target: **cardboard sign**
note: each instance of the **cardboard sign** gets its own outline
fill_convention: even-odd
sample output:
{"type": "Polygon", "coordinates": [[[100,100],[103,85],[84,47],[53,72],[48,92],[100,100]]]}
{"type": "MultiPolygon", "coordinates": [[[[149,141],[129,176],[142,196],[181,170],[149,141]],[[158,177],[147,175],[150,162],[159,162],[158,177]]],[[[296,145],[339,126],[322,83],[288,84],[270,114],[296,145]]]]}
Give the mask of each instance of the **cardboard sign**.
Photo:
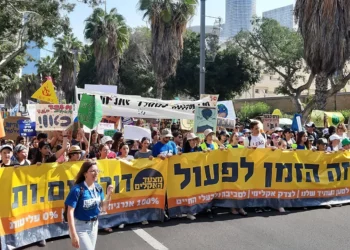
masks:
{"type": "Polygon", "coordinates": [[[216,131],[217,123],[217,110],[216,106],[212,107],[196,107],[195,113],[194,128],[194,133],[199,134],[203,134],[206,129],[211,129],[215,132],[216,131]]]}
{"type": "Polygon", "coordinates": [[[69,128],[74,122],[74,118],[73,114],[74,110],[74,105],[68,104],[36,104],[36,131],[63,131],[69,128]]]}
{"type": "Polygon", "coordinates": [[[192,131],[193,129],[194,124],[194,120],[185,119],[181,119],[180,122],[180,126],[181,130],[183,130],[192,131]]]}
{"type": "Polygon", "coordinates": [[[41,87],[33,94],[31,98],[32,98],[49,103],[51,103],[58,104],[59,102],[54,89],[54,86],[51,80],[48,80],[44,83],[43,83],[41,87]]]}
{"type": "Polygon", "coordinates": [[[99,125],[97,127],[97,133],[100,134],[104,135],[104,131],[107,130],[114,130],[114,124],[112,123],[99,123],[99,125]]]}
{"type": "Polygon", "coordinates": [[[23,120],[29,120],[28,118],[18,116],[20,117],[8,117],[4,119],[4,126],[5,132],[6,134],[5,139],[14,140],[16,140],[19,135],[20,135],[18,121],[23,120]]]}
{"type": "Polygon", "coordinates": [[[133,140],[137,140],[142,141],[140,140],[144,137],[151,138],[151,130],[136,126],[125,125],[124,128],[124,138],[126,139],[133,140]]]}
{"type": "Polygon", "coordinates": [[[218,117],[217,121],[217,125],[218,127],[222,127],[228,129],[234,129],[235,127],[235,120],[223,118],[218,117]]]}
{"type": "Polygon", "coordinates": [[[277,115],[276,115],[267,114],[263,115],[263,127],[264,131],[267,131],[272,130],[277,127],[279,126],[279,116],[277,115]]]}

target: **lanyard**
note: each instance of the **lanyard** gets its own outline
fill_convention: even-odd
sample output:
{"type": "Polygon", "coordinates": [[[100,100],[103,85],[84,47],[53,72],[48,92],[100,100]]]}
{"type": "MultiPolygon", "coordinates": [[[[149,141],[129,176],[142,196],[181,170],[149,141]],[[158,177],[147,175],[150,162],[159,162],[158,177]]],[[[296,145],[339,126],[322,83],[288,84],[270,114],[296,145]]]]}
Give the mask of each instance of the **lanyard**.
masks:
{"type": "Polygon", "coordinates": [[[84,184],[88,190],[92,198],[97,200],[98,199],[98,195],[97,195],[95,186],[93,183],[93,190],[91,191],[87,185],[87,184],[84,180],[84,184]]]}

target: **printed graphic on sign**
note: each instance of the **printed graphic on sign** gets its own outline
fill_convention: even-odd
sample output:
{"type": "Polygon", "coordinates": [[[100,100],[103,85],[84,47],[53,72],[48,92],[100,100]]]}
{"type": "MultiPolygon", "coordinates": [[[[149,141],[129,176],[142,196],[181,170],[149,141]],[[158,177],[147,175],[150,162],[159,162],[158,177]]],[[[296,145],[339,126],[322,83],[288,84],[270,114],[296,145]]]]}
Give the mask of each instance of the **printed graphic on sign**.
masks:
{"type": "Polygon", "coordinates": [[[11,116],[4,119],[4,126],[5,132],[6,134],[5,139],[16,140],[20,132],[19,128],[18,121],[29,119],[25,117],[11,117],[11,116]]]}
{"type": "Polygon", "coordinates": [[[59,102],[54,89],[54,86],[51,80],[48,80],[44,83],[43,83],[41,87],[33,94],[31,98],[50,103],[58,104],[59,102]]]}
{"type": "Polygon", "coordinates": [[[55,131],[53,130],[62,131],[68,129],[74,122],[73,113],[74,109],[74,105],[62,104],[36,104],[36,130],[41,131],[55,131]]]}
{"type": "Polygon", "coordinates": [[[202,133],[207,129],[211,129],[216,132],[217,120],[217,108],[215,107],[196,107],[195,117],[194,126],[194,132],[197,133],[202,133]]]}
{"type": "Polygon", "coordinates": [[[233,106],[233,102],[229,100],[230,101],[221,101],[217,103],[218,111],[218,117],[225,118],[233,120],[237,119],[236,118],[236,114],[233,106]]]}

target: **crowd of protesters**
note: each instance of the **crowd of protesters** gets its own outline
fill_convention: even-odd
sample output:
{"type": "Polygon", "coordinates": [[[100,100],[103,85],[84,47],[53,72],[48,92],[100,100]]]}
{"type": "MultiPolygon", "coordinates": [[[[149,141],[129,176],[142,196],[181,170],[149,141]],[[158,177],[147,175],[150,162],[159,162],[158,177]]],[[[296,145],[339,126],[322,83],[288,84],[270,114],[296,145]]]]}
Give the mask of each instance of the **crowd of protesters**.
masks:
{"type": "MultiPolygon", "coordinates": [[[[278,127],[270,131],[264,132],[260,121],[252,121],[247,128],[238,123],[234,129],[229,131],[224,129],[216,131],[210,129],[204,130],[204,140],[200,140],[196,134],[189,132],[183,132],[175,127],[175,129],[152,130],[151,138],[143,137],[139,141],[125,140],[122,132],[116,132],[113,137],[100,135],[95,131],[91,132],[90,148],[88,136],[81,128],[74,133],[62,132],[53,132],[50,139],[46,133],[41,133],[27,141],[24,137],[19,136],[16,141],[8,140],[1,140],[1,156],[0,167],[38,165],[46,163],[60,163],[85,160],[117,159],[123,161],[130,161],[134,159],[147,158],[151,160],[155,158],[165,159],[180,154],[198,152],[208,152],[214,150],[222,150],[248,148],[252,149],[263,148],[269,148],[273,150],[304,150],[321,151],[329,154],[334,152],[350,150],[350,141],[347,135],[347,130],[345,124],[340,124],[336,127],[332,126],[325,129],[320,133],[316,131],[316,126],[312,122],[305,124],[305,131],[295,132],[288,128],[283,129],[278,127]]],[[[231,208],[231,214],[246,216],[247,214],[244,208],[231,208]]],[[[211,218],[213,217],[212,210],[203,211],[211,218]]],[[[187,218],[195,220],[195,214],[186,214],[187,218]]],[[[274,208],[281,212],[285,212],[284,207],[274,208]]],[[[257,208],[255,212],[262,212],[265,208],[257,208]]],[[[45,241],[41,241],[38,245],[45,246],[45,241]]],[[[106,232],[112,232],[111,228],[106,228],[106,232]]],[[[123,228],[125,224],[121,224],[118,228],[123,228]]],[[[145,220],[142,224],[149,224],[145,220]]]]}

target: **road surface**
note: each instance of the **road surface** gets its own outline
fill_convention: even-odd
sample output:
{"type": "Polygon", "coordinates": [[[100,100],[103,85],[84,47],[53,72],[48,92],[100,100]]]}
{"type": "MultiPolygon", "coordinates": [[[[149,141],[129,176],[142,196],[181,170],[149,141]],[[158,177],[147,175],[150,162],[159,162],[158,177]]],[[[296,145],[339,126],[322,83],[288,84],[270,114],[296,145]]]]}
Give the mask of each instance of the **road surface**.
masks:
{"type": "MultiPolygon", "coordinates": [[[[279,250],[283,249],[292,250],[316,250],[350,249],[349,243],[350,219],[350,206],[344,206],[330,209],[321,208],[304,210],[300,209],[291,211],[285,214],[281,214],[277,212],[266,212],[258,215],[251,211],[247,218],[228,214],[225,210],[217,209],[214,219],[209,219],[205,215],[197,216],[197,220],[191,221],[186,218],[173,219],[164,223],[153,222],[146,226],[136,224],[126,226],[123,230],[115,228],[113,233],[109,234],[99,233],[96,249],[110,250],[121,249],[135,250],[170,249],[188,250],[203,249],[213,250],[222,249],[253,250],[257,249],[266,250],[279,250]]],[[[70,239],[65,237],[49,240],[46,247],[41,248],[34,245],[23,248],[27,250],[48,249],[53,250],[72,249],[70,239]]]]}

